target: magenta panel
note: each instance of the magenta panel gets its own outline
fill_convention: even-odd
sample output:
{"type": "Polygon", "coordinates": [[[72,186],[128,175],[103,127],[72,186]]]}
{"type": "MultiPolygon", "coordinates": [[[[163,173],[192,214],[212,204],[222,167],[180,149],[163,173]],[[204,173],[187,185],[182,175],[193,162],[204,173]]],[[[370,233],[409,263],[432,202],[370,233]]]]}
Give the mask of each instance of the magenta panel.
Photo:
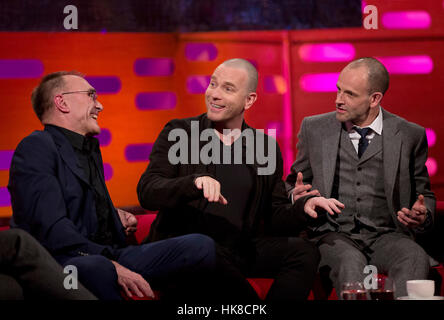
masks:
{"type": "Polygon", "coordinates": [[[0,170],[9,170],[11,162],[13,156],[14,150],[0,150],[0,170]]]}
{"type": "Polygon", "coordinates": [[[305,74],[301,76],[299,84],[302,90],[309,92],[334,92],[338,90],[336,86],[339,75],[339,73],[320,73],[318,74],[305,74]]]}
{"type": "Polygon", "coordinates": [[[135,61],[134,66],[134,71],[136,75],[141,76],[169,76],[173,74],[175,68],[173,59],[169,58],[140,58],[135,61]]]}
{"type": "Polygon", "coordinates": [[[144,144],[129,144],[125,149],[125,157],[129,162],[148,161],[153,145],[154,144],[148,143],[144,144]]]}
{"type": "Polygon", "coordinates": [[[105,180],[106,181],[110,180],[113,176],[113,169],[111,165],[112,164],[106,163],[103,164],[105,180]]]}
{"type": "Polygon", "coordinates": [[[349,43],[324,43],[322,44],[305,44],[300,47],[298,52],[301,60],[305,62],[326,62],[347,61],[351,61],[355,56],[355,49],[353,45],[349,43]]]}
{"type": "Polygon", "coordinates": [[[11,205],[10,196],[9,192],[6,187],[0,187],[0,207],[7,207],[11,205]]]}
{"type": "Polygon", "coordinates": [[[177,100],[175,92],[143,92],[137,94],[136,97],[135,102],[137,109],[142,110],[167,110],[176,108],[177,100]]]}
{"type": "Polygon", "coordinates": [[[109,130],[105,128],[101,128],[101,130],[100,134],[95,137],[100,141],[100,146],[103,147],[108,146],[111,142],[112,137],[111,134],[110,130],[109,130]]]}
{"type": "Polygon", "coordinates": [[[187,90],[189,93],[196,94],[200,94],[205,93],[206,90],[210,82],[211,77],[206,75],[196,75],[194,76],[189,76],[187,79],[186,84],[187,90]]]}
{"type": "Polygon", "coordinates": [[[434,130],[430,128],[426,128],[426,134],[428,143],[428,147],[433,147],[435,145],[437,137],[436,138],[436,134],[434,130]]]}
{"type": "Polygon", "coordinates": [[[188,43],[185,47],[185,55],[188,60],[195,61],[211,61],[217,58],[218,55],[218,51],[215,45],[211,43],[188,43]]]}
{"type": "Polygon", "coordinates": [[[432,72],[433,68],[433,60],[429,56],[425,55],[420,55],[416,56],[410,56],[378,57],[376,58],[384,64],[390,74],[427,74],[432,72]]]}
{"type": "Polygon", "coordinates": [[[115,76],[86,76],[85,78],[96,90],[98,94],[114,94],[118,93],[121,89],[121,82],[119,77],[115,76]]]}
{"type": "Polygon", "coordinates": [[[398,11],[394,12],[387,12],[383,13],[382,18],[382,22],[383,26],[387,29],[425,29],[430,27],[431,23],[431,17],[427,11],[398,11]]]}
{"type": "MultiPolygon", "coordinates": [[[[43,63],[39,60],[35,59],[0,59],[0,79],[9,79],[32,78],[37,78],[41,77],[44,71],[43,63]]],[[[7,47],[3,50],[7,52],[7,47]]]]}

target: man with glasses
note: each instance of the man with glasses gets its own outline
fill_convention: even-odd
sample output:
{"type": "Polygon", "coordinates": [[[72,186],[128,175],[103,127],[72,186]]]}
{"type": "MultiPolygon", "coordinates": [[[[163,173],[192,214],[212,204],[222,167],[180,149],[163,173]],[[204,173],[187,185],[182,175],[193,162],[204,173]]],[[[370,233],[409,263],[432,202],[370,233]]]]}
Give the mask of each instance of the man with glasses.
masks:
{"type": "Polygon", "coordinates": [[[192,279],[196,275],[212,270],[214,263],[214,242],[208,237],[197,234],[188,235],[141,246],[127,246],[126,237],[136,230],[138,220],[131,214],[114,207],[105,184],[103,166],[98,140],[92,136],[100,133],[98,117],[103,108],[93,87],[78,72],[57,72],[45,76],[33,92],[31,98],[34,111],[44,127],[44,131],[36,131],[21,141],[14,154],[11,164],[9,186],[13,210],[11,226],[21,228],[29,232],[46,247],[59,263],[65,266],[75,266],[81,283],[100,299],[122,299],[121,290],[128,296],[153,297],[152,287],[159,290],[172,287],[182,279],[192,279]]]}

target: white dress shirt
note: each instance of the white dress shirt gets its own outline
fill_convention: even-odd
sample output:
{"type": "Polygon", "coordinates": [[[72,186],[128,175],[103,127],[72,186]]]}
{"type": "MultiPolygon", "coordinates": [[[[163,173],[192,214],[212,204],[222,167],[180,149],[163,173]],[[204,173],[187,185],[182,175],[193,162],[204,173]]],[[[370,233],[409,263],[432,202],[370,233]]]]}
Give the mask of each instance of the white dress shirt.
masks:
{"type": "MultiPolygon", "coordinates": [[[[370,144],[375,134],[381,135],[382,134],[383,124],[383,117],[381,107],[379,107],[379,113],[378,115],[372,123],[368,126],[367,127],[372,129],[372,130],[366,137],[369,143],[370,144]]],[[[345,126],[349,134],[349,136],[354,147],[356,151],[357,154],[358,152],[358,146],[361,135],[353,128],[356,126],[349,121],[345,123],[345,126]]],[[[355,127],[362,128],[358,126],[357,126],[355,127]]]]}

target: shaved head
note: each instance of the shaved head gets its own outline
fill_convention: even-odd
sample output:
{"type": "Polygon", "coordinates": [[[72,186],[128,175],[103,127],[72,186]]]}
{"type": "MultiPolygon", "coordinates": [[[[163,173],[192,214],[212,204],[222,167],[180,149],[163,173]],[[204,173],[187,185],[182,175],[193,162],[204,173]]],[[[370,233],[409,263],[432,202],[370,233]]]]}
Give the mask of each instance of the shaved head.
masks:
{"type": "Polygon", "coordinates": [[[354,60],[345,67],[353,69],[363,66],[367,67],[368,73],[368,86],[369,94],[376,92],[380,92],[384,95],[389,86],[389,75],[387,70],[383,64],[375,58],[369,57],[365,57],[354,60]]]}
{"type": "Polygon", "coordinates": [[[234,58],[236,59],[232,59],[224,61],[221,65],[225,65],[224,66],[233,68],[242,69],[246,71],[248,76],[248,86],[247,91],[250,92],[256,92],[258,81],[258,73],[255,67],[248,61],[244,59],[238,58],[234,58]]]}

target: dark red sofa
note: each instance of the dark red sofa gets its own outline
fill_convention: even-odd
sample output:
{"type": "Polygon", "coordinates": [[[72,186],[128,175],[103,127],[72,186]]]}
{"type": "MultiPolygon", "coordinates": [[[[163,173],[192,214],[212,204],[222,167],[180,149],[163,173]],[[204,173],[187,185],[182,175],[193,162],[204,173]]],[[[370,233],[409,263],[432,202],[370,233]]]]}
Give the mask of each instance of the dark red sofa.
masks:
{"type": "MultiPolygon", "coordinates": [[[[431,268],[430,277],[435,280],[436,288],[436,294],[444,297],[444,207],[444,201],[437,201],[435,228],[433,232],[425,237],[423,237],[418,240],[426,249],[428,253],[440,262],[439,265],[431,268]]],[[[139,222],[137,231],[135,234],[135,242],[139,243],[148,235],[149,229],[156,216],[156,213],[147,211],[139,207],[123,207],[127,210],[135,214],[139,222]]],[[[326,284],[322,276],[318,275],[315,280],[314,286],[309,296],[309,300],[336,300],[337,298],[335,290],[326,284]]],[[[249,278],[248,281],[256,291],[261,299],[264,299],[273,282],[273,279],[265,278],[249,278]]],[[[0,226],[0,232],[9,228],[9,226],[0,226]]]]}

